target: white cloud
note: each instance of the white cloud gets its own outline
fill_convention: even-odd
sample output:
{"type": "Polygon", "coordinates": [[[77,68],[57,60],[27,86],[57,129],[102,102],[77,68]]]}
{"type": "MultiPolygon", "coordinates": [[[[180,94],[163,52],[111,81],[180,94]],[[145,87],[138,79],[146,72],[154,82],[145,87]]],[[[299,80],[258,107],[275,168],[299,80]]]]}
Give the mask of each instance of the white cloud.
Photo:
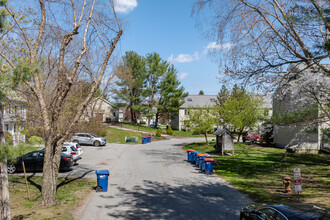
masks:
{"type": "Polygon", "coordinates": [[[218,50],[225,50],[229,49],[234,46],[236,45],[234,44],[229,43],[223,44],[217,44],[217,42],[212,42],[208,44],[206,48],[206,51],[204,52],[214,52],[218,50]]]}
{"type": "Polygon", "coordinates": [[[195,52],[195,53],[191,55],[189,54],[179,54],[175,59],[173,53],[168,59],[168,61],[173,63],[177,62],[178,63],[184,63],[191,62],[199,60],[199,56],[198,52],[195,52]]]}
{"type": "Polygon", "coordinates": [[[179,79],[181,79],[181,80],[188,76],[190,74],[183,72],[179,74],[179,79]]]}
{"type": "Polygon", "coordinates": [[[117,12],[124,13],[128,13],[134,10],[134,8],[136,8],[138,4],[137,0],[114,0],[115,10],[117,12]]]}

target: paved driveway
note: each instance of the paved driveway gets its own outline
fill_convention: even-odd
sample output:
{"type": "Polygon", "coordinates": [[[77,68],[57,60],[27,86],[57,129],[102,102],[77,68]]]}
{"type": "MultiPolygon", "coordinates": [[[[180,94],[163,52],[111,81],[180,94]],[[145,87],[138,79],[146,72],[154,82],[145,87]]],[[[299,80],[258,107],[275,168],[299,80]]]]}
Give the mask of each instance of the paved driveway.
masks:
{"type": "Polygon", "coordinates": [[[108,144],[104,147],[97,148],[90,146],[83,146],[84,152],[83,158],[72,172],[63,174],[77,177],[82,176],[96,178],[94,171],[96,169],[109,169],[110,173],[108,192],[98,193],[94,194],[81,214],[77,219],[91,220],[92,219],[102,220],[107,219],[146,219],[239,219],[239,210],[244,204],[252,202],[250,200],[233,188],[216,175],[208,176],[199,172],[195,167],[186,161],[186,152],[182,150],[182,145],[199,140],[195,139],[171,139],[173,140],[158,141],[147,144],[130,145],[108,144]]]}

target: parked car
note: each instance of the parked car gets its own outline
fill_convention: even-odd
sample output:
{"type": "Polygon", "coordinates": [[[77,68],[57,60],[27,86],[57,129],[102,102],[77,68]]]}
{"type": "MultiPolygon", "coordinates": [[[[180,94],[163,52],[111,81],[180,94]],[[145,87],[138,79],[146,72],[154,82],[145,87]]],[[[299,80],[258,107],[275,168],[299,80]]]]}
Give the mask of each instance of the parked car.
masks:
{"type": "Polygon", "coordinates": [[[242,138],[243,138],[243,142],[255,142],[262,141],[262,136],[255,131],[249,131],[245,133],[242,138]]]}
{"type": "Polygon", "coordinates": [[[64,142],[64,145],[71,145],[78,151],[78,155],[81,157],[83,153],[83,151],[79,143],[73,142],[64,142]]]}
{"type": "Polygon", "coordinates": [[[100,146],[105,145],[107,142],[105,138],[96,136],[96,135],[89,133],[75,133],[71,138],[71,142],[75,142],[81,144],[89,145],[100,146]]]}
{"type": "MultiPolygon", "coordinates": [[[[38,151],[33,151],[26,154],[13,160],[8,160],[7,171],[11,174],[17,171],[22,171],[23,169],[22,162],[24,162],[25,170],[29,172],[30,171],[42,171],[43,167],[44,155],[44,150],[36,150],[38,151]]],[[[61,154],[60,167],[60,171],[63,171],[68,169],[73,166],[73,159],[71,155],[69,155],[61,154]]]]}
{"type": "Polygon", "coordinates": [[[72,156],[74,162],[77,162],[80,158],[81,160],[81,158],[78,151],[77,150],[72,144],[63,144],[62,151],[62,153],[68,156],[72,156]]]}
{"type": "Polygon", "coordinates": [[[301,204],[279,205],[257,205],[249,205],[243,208],[240,213],[240,219],[250,220],[267,220],[271,219],[278,220],[325,220],[330,220],[330,213],[326,210],[314,205],[310,204],[301,204]]]}

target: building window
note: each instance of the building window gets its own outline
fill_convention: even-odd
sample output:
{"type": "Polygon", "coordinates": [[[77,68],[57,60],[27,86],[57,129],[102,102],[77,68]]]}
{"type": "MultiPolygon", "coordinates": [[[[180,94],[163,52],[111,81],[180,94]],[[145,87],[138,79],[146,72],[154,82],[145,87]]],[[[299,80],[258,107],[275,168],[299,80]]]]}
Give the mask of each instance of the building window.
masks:
{"type": "Polygon", "coordinates": [[[116,116],[116,112],[113,112],[113,116],[115,117],[116,116]]]}
{"type": "Polygon", "coordinates": [[[187,98],[188,103],[189,102],[192,102],[192,98],[187,98]]]}

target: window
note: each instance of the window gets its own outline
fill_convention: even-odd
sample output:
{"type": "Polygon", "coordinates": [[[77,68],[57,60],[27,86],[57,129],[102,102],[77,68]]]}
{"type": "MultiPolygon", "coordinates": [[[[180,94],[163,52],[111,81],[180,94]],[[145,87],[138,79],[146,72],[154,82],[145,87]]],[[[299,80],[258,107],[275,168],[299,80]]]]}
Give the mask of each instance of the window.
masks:
{"type": "Polygon", "coordinates": [[[187,98],[188,103],[189,102],[192,102],[192,98],[187,98]]]}
{"type": "Polygon", "coordinates": [[[39,152],[39,157],[44,157],[44,152],[39,152]]]}
{"type": "Polygon", "coordinates": [[[113,116],[115,117],[116,116],[116,112],[113,112],[113,116]]]}
{"type": "Polygon", "coordinates": [[[216,102],[215,98],[211,98],[210,101],[212,102],[216,102]]]}
{"type": "Polygon", "coordinates": [[[66,152],[67,150],[67,148],[66,147],[62,147],[62,152],[66,152]]]}
{"type": "Polygon", "coordinates": [[[185,115],[189,115],[189,110],[187,109],[185,109],[185,115]]]}

